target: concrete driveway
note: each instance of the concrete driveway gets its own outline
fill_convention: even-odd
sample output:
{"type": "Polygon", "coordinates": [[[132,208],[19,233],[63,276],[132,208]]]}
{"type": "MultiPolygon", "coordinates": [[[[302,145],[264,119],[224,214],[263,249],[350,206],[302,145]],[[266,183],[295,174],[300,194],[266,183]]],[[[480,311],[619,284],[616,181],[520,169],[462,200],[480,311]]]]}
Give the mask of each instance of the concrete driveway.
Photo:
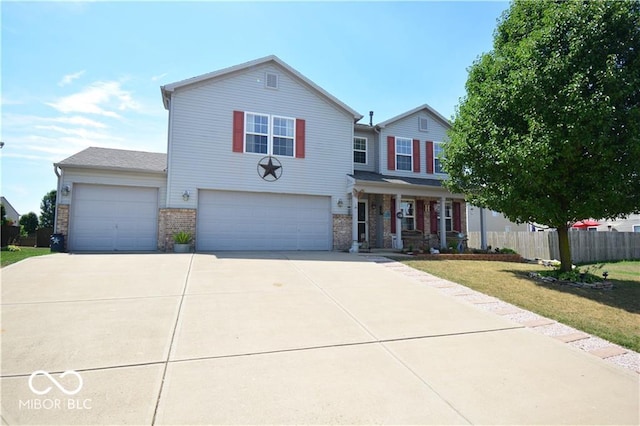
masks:
{"type": "Polygon", "coordinates": [[[2,420],[9,424],[266,424],[639,424],[639,375],[525,328],[502,317],[459,302],[414,279],[353,254],[297,252],[273,253],[86,255],[59,254],[33,258],[2,269],[2,420]]]}

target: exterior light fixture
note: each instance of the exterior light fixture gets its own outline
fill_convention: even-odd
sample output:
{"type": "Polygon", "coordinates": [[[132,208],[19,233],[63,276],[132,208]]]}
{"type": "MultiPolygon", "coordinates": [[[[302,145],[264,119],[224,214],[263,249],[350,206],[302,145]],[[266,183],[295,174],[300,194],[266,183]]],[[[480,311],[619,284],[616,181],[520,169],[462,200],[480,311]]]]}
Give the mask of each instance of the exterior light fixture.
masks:
{"type": "Polygon", "coordinates": [[[71,189],[69,185],[67,184],[68,185],[64,185],[61,190],[63,196],[68,196],[70,193],[71,189]]]}
{"type": "Polygon", "coordinates": [[[182,197],[184,201],[188,201],[190,197],[190,192],[187,190],[185,190],[182,195],[182,197]]]}
{"type": "Polygon", "coordinates": [[[342,206],[343,208],[343,204],[344,204],[342,199],[340,197],[337,202],[337,206],[341,208],[342,206]]]}

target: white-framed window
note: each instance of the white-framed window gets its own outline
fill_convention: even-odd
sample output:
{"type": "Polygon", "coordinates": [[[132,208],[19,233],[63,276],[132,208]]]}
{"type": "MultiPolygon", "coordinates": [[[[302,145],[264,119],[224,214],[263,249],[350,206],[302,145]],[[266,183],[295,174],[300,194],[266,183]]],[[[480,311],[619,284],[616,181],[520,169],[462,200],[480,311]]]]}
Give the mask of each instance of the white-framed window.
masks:
{"type": "Polygon", "coordinates": [[[396,163],[396,170],[412,171],[413,163],[413,143],[412,139],[399,137],[395,137],[396,163]]]}
{"type": "Polygon", "coordinates": [[[367,164],[367,138],[359,137],[354,137],[353,150],[353,159],[354,163],[363,164],[367,164]]]}
{"type": "Polygon", "coordinates": [[[636,233],[640,233],[640,225],[633,225],[633,232],[636,233]]]}
{"type": "Polygon", "coordinates": [[[245,112],[245,152],[250,153],[264,154],[265,155],[294,156],[295,141],[295,119],[287,117],[255,113],[245,112]]]}
{"type": "Polygon", "coordinates": [[[419,117],[418,121],[419,127],[419,131],[426,132],[428,131],[428,119],[425,117],[419,117]]]}
{"type": "Polygon", "coordinates": [[[294,153],[294,134],[295,120],[290,118],[275,116],[273,116],[273,147],[272,151],[273,155],[289,156],[293,157],[294,153]]]}
{"type": "Polygon", "coordinates": [[[445,143],[443,142],[434,142],[433,146],[434,148],[434,173],[445,173],[442,166],[442,161],[445,157],[444,147],[445,143]]]}
{"type": "Polygon", "coordinates": [[[402,231],[411,231],[415,230],[415,200],[402,200],[400,206],[400,210],[403,214],[403,217],[401,221],[402,225],[402,231]]]}
{"type": "Polygon", "coordinates": [[[590,231],[596,231],[597,233],[598,227],[595,227],[595,226],[593,227],[588,227],[587,230],[590,231]]]}
{"type": "MultiPolygon", "coordinates": [[[[446,203],[445,201],[445,220],[446,232],[450,232],[453,231],[453,206],[451,201],[447,201],[446,203]]],[[[439,223],[440,219],[440,210],[438,209],[437,218],[439,223]]]]}

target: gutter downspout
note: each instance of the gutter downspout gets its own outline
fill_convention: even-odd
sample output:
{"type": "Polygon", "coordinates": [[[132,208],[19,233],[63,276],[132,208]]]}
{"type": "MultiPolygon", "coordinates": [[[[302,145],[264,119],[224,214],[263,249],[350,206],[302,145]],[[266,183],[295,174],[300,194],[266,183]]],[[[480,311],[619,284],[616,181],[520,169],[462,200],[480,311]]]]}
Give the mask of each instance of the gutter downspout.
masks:
{"type": "Polygon", "coordinates": [[[54,229],[53,233],[57,233],[58,229],[57,228],[58,206],[59,202],[59,198],[61,191],[62,169],[60,169],[58,165],[54,163],[54,173],[56,174],[57,178],[56,201],[54,208],[54,229]]]}

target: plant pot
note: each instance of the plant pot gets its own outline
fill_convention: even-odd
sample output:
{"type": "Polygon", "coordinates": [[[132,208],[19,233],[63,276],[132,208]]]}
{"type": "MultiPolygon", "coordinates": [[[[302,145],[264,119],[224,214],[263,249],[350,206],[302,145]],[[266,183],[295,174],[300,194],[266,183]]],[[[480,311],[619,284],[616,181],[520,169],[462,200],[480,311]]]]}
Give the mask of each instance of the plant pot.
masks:
{"type": "Polygon", "coordinates": [[[189,253],[190,251],[191,246],[190,243],[183,244],[175,243],[174,244],[174,253],[189,253]]]}

